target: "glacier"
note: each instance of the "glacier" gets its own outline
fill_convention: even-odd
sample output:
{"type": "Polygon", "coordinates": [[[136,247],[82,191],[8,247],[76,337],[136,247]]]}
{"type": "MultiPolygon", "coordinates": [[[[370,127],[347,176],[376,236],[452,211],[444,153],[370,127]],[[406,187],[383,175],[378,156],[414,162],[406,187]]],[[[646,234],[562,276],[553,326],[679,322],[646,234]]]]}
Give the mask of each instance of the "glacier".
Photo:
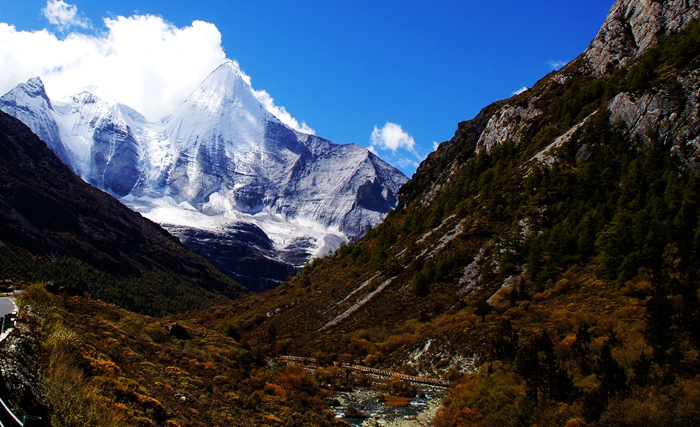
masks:
{"type": "Polygon", "coordinates": [[[365,148],[355,144],[337,144],[317,136],[300,132],[287,126],[265,107],[236,62],[226,61],[209,75],[172,114],[153,121],[94,87],[60,100],[50,100],[40,79],[33,78],[17,86],[0,98],[0,109],[25,122],[80,178],[120,199],[124,204],[165,228],[220,269],[252,290],[261,291],[277,285],[311,258],[325,255],[344,242],[360,238],[369,227],[375,226],[398,201],[398,189],[408,180],[402,173],[365,148]]]}

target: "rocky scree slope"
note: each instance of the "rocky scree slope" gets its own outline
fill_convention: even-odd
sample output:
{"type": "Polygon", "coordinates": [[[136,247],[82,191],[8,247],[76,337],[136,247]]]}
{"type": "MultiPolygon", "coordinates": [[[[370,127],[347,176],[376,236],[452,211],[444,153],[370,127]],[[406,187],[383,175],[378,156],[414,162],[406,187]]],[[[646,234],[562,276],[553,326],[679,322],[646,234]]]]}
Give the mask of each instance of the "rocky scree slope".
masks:
{"type": "Polygon", "coordinates": [[[261,290],[275,286],[309,259],[337,248],[341,242],[360,238],[368,228],[380,222],[388,210],[396,206],[398,189],[406,180],[405,176],[366,149],[355,144],[339,145],[313,135],[298,132],[288,127],[267,110],[236,63],[229,61],[216,68],[173,114],[152,123],[135,111],[93,88],[64,100],[49,100],[38,77],[19,85],[0,99],[0,108],[25,122],[80,176],[88,182],[120,198],[122,202],[176,234],[183,242],[250,289],[261,290]],[[265,234],[261,246],[247,234],[230,230],[252,228],[257,235],[265,234]]]}
{"type": "MultiPolygon", "coordinates": [[[[697,323],[700,318],[696,276],[700,265],[698,232],[700,183],[697,168],[699,149],[700,30],[698,1],[638,1],[617,1],[588,50],[561,70],[549,74],[526,92],[488,106],[472,120],[460,123],[454,137],[428,156],[412,179],[401,188],[398,209],[357,243],[340,248],[334,255],[315,261],[278,290],[196,315],[214,325],[224,323],[267,346],[269,352],[307,355],[455,378],[484,364],[505,367],[499,393],[514,393],[509,402],[467,413],[466,404],[486,395],[466,383],[443,413],[440,425],[455,425],[457,419],[487,422],[494,407],[519,413],[514,424],[561,425],[578,418],[582,425],[616,422],[680,390],[696,389],[694,359],[698,346],[697,323]],[[558,372],[560,383],[533,384],[529,373],[542,369],[558,372]],[[538,367],[513,362],[535,348],[538,367]]],[[[668,425],[683,425],[680,414],[665,413],[668,425]]],[[[688,413],[695,413],[698,403],[687,402],[688,413]]]]}
{"type": "Polygon", "coordinates": [[[88,292],[94,297],[140,312],[158,315],[202,308],[244,295],[247,291],[186,248],[162,228],[128,208],[108,194],[87,184],[73,173],[25,124],[1,111],[0,118],[0,215],[2,225],[0,229],[0,276],[17,280],[36,281],[53,280],[60,284],[74,286],[88,292]]]}

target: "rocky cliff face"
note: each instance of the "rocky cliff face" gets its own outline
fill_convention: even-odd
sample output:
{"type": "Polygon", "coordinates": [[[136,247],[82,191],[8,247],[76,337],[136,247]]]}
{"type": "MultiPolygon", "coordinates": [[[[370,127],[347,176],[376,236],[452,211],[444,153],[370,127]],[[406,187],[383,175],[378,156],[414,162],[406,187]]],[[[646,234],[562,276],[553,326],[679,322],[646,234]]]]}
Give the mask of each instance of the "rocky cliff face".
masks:
{"type": "MultiPolygon", "coordinates": [[[[510,142],[520,143],[533,138],[545,126],[557,127],[557,137],[579,127],[585,116],[565,129],[550,121],[543,123],[545,113],[553,99],[552,92],[563,91],[576,79],[576,85],[581,85],[599,78],[609,78],[614,71],[634,65],[661,41],[685,29],[700,18],[700,2],[693,0],[656,1],[650,0],[620,0],[613,5],[601,29],[584,53],[561,69],[546,76],[532,88],[517,96],[489,106],[471,121],[460,123],[454,138],[444,143],[424,161],[414,177],[401,191],[401,203],[416,195],[419,188],[431,188],[425,193],[426,201],[459,169],[472,151],[488,150],[495,145],[510,142]]],[[[601,109],[609,113],[611,123],[624,126],[629,137],[644,140],[650,135],[656,135],[665,143],[676,147],[690,165],[696,162],[693,153],[699,147],[700,123],[698,116],[698,65],[694,62],[684,67],[665,74],[667,81],[650,90],[620,91],[601,109]]]]}
{"type": "Polygon", "coordinates": [[[31,319],[22,319],[5,339],[0,342],[0,370],[2,374],[0,384],[0,394],[16,416],[22,419],[26,415],[37,416],[45,420],[49,420],[49,408],[46,402],[45,394],[40,384],[39,360],[42,356],[41,344],[35,335],[31,327],[24,322],[31,319]]]}
{"type": "MultiPolygon", "coordinates": [[[[691,23],[700,19],[700,2],[693,0],[652,1],[627,0],[615,2],[603,26],[589,48],[584,54],[585,68],[598,77],[608,76],[617,69],[635,64],[635,60],[652,50],[662,40],[684,29],[691,23]]],[[[607,107],[610,112],[610,122],[623,125],[629,137],[636,140],[644,140],[650,135],[657,135],[663,142],[688,154],[698,148],[698,136],[700,129],[698,121],[698,71],[695,65],[668,75],[673,84],[661,86],[645,93],[623,92],[617,94],[607,107]]],[[[688,162],[696,162],[690,156],[688,162]]]]}
{"type": "Polygon", "coordinates": [[[700,3],[696,0],[625,0],[616,2],[611,9],[602,27],[584,56],[595,75],[600,76],[608,75],[615,69],[626,66],[632,61],[644,54],[658,43],[660,37],[676,33],[684,28],[691,22],[700,18],[700,3]]]}
{"type": "Polygon", "coordinates": [[[223,273],[240,283],[253,292],[259,292],[274,288],[295,272],[294,266],[306,261],[307,251],[314,243],[305,240],[299,241],[294,245],[288,245],[288,249],[282,253],[276,250],[273,243],[265,233],[258,227],[252,224],[244,223],[232,223],[215,232],[180,226],[164,226],[170,233],[177,237],[189,248],[199,255],[208,260],[223,273]]]}
{"type": "Polygon", "coordinates": [[[682,153],[690,164],[697,164],[696,151],[700,146],[700,124],[698,116],[700,83],[700,73],[697,69],[685,71],[676,78],[679,85],[676,93],[663,89],[653,93],[637,93],[623,92],[617,95],[608,106],[611,122],[623,126],[627,135],[633,140],[646,140],[651,134],[658,138],[666,145],[674,147],[682,153]]]}

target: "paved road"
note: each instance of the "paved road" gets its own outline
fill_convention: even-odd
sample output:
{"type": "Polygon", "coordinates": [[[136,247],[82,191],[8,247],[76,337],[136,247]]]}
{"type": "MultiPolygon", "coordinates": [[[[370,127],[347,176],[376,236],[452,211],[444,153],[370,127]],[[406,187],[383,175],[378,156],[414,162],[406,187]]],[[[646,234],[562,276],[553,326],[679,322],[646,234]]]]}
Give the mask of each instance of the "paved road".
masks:
{"type": "MultiPolygon", "coordinates": [[[[5,427],[21,427],[22,425],[20,421],[11,413],[5,402],[0,399],[0,426],[5,427]]],[[[7,298],[0,298],[0,317],[12,312],[15,310],[15,306],[11,300],[7,298]]]]}
{"type": "Polygon", "coordinates": [[[15,310],[15,306],[12,301],[8,298],[0,298],[0,317],[4,316],[4,315],[12,312],[15,310]]]}
{"type": "Polygon", "coordinates": [[[3,427],[22,427],[23,425],[18,418],[16,418],[14,414],[10,411],[5,402],[0,399],[0,425],[3,427]]]}

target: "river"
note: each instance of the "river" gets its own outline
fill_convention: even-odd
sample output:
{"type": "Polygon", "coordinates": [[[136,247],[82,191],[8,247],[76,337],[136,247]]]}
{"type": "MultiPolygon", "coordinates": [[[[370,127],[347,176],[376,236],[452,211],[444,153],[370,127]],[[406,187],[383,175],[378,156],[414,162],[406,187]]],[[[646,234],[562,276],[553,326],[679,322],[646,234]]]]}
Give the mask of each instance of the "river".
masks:
{"type": "Polygon", "coordinates": [[[344,420],[354,427],[373,427],[377,426],[388,427],[424,427],[432,425],[432,420],[436,412],[441,406],[442,399],[447,393],[447,389],[436,387],[426,386],[420,388],[425,397],[413,397],[408,406],[389,406],[381,401],[382,393],[369,389],[358,389],[348,392],[341,392],[334,396],[341,404],[336,408],[336,417],[344,420]],[[347,418],[343,415],[351,408],[366,414],[369,418],[347,418]]]}

